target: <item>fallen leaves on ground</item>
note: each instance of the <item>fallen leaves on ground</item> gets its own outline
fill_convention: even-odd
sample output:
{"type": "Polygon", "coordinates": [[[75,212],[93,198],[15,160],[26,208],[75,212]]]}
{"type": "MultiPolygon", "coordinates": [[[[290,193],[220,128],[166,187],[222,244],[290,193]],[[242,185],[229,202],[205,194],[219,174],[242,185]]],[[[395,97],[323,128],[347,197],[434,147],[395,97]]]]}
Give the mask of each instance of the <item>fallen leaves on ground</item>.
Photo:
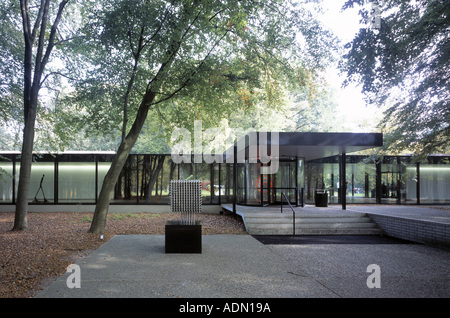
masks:
{"type": "MultiPolygon", "coordinates": [[[[108,215],[105,233],[102,241],[98,234],[87,233],[92,217],[92,213],[50,212],[46,213],[28,213],[28,223],[29,229],[25,231],[12,231],[14,220],[14,213],[0,213],[0,298],[20,298],[33,297],[41,290],[66,272],[67,266],[88,255],[115,235],[140,234],[164,234],[164,226],[168,220],[177,219],[177,215],[170,213],[113,213],[108,215]]],[[[240,217],[228,214],[198,214],[195,219],[202,222],[202,235],[227,234],[247,234],[240,217]]]]}

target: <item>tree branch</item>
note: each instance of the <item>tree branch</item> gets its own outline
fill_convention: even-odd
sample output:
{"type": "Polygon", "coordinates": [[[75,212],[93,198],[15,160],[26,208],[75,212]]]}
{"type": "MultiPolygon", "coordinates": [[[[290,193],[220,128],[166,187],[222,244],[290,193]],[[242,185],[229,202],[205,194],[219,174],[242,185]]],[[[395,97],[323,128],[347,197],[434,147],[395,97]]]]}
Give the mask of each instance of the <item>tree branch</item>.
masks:
{"type": "Polygon", "coordinates": [[[62,16],[63,11],[66,5],[70,0],[63,0],[59,5],[58,13],[52,26],[48,44],[46,51],[46,52],[42,61],[42,66],[43,64],[44,68],[48,61],[51,52],[55,44],[54,42],[58,25],[62,16]]]}
{"type": "Polygon", "coordinates": [[[54,47],[55,46],[62,44],[62,43],[70,41],[78,37],[71,37],[66,39],[60,40],[54,43],[54,47]]]}
{"type": "Polygon", "coordinates": [[[172,64],[173,61],[181,46],[181,44],[183,40],[187,35],[193,25],[197,20],[200,17],[201,9],[197,14],[196,16],[186,29],[182,36],[177,40],[173,40],[167,53],[165,54],[168,56],[167,60],[169,61],[162,63],[162,64],[158,72],[155,76],[147,85],[147,92],[150,88],[152,83],[158,80],[158,79],[161,75],[163,70],[165,70],[166,66],[166,64],[172,64]]]}
{"type": "MultiPolygon", "coordinates": [[[[35,82],[40,82],[39,76],[41,76],[43,68],[42,59],[43,52],[44,48],[44,43],[46,27],[49,8],[50,2],[50,0],[45,0],[45,2],[41,20],[41,24],[37,50],[35,66],[35,80],[33,84],[34,85],[39,84],[35,82]]],[[[44,0],[42,0],[43,3],[44,0]]]]}
{"type": "MultiPolygon", "coordinates": [[[[38,14],[33,28],[31,35],[32,40],[34,40],[36,36],[39,25],[43,16],[44,10],[45,0],[41,0],[41,4],[39,8],[38,14]]],[[[27,1],[28,3],[28,0],[27,1]]]]}
{"type": "Polygon", "coordinates": [[[218,45],[230,30],[227,29],[224,34],[220,37],[208,52],[207,54],[199,65],[186,80],[181,86],[170,94],[168,94],[166,98],[161,99],[154,103],[152,104],[154,105],[158,104],[162,102],[166,101],[174,96],[183,89],[185,88],[192,78],[201,68],[209,57],[212,52],[218,45]]]}
{"type": "Polygon", "coordinates": [[[30,46],[32,42],[30,26],[30,22],[29,11],[28,0],[20,0],[21,13],[22,17],[25,44],[30,46]]]}
{"type": "Polygon", "coordinates": [[[49,72],[51,73],[47,74],[41,82],[40,85],[41,88],[43,84],[51,75],[59,75],[68,79],[75,81],[81,81],[77,79],[64,74],[59,72],[49,72]]]}

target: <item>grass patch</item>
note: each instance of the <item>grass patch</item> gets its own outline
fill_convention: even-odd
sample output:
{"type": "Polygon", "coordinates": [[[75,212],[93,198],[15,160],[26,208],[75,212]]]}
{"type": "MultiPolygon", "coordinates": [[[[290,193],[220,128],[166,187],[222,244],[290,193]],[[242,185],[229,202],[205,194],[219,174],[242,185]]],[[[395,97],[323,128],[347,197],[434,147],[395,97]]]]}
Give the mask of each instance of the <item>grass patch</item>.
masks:
{"type": "Polygon", "coordinates": [[[80,223],[91,223],[92,221],[92,217],[88,216],[84,216],[80,221],[80,223]]]}
{"type": "Polygon", "coordinates": [[[129,213],[113,213],[109,215],[109,219],[114,220],[123,220],[128,218],[132,218],[145,219],[159,217],[159,214],[137,213],[133,213],[127,212],[129,213]]]}
{"type": "MultiPolygon", "coordinates": [[[[107,217],[109,221],[110,220],[124,220],[128,218],[146,219],[153,218],[158,218],[159,214],[154,213],[148,214],[150,213],[133,213],[127,212],[129,213],[109,213],[107,217]]],[[[90,216],[85,216],[78,222],[83,223],[91,223],[93,218],[90,216]]]]}

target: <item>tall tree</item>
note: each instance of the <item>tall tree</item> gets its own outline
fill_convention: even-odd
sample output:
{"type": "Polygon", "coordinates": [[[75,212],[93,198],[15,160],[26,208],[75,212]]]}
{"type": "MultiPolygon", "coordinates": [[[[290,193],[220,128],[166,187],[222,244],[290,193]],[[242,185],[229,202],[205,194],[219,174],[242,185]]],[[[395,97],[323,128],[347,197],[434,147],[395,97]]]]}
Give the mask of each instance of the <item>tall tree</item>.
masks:
{"type": "Polygon", "coordinates": [[[31,167],[33,153],[34,133],[38,102],[39,92],[45,79],[44,72],[57,41],[57,35],[58,27],[65,7],[70,0],[65,0],[61,1],[56,9],[53,22],[50,21],[51,17],[51,12],[55,9],[51,7],[52,0],[44,0],[34,3],[30,6],[30,0],[20,0],[20,8],[22,19],[22,25],[24,44],[24,56],[23,65],[24,69],[23,94],[23,114],[24,124],[22,146],[19,184],[17,195],[16,211],[13,230],[24,230],[28,228],[27,216],[28,208],[28,196],[30,183],[31,167]]]}
{"type": "Polygon", "coordinates": [[[44,74],[47,65],[53,50],[58,41],[58,29],[65,7],[70,0],[61,0],[56,8],[54,1],[48,0],[33,1],[27,0],[20,0],[20,9],[22,20],[22,27],[24,44],[23,67],[23,117],[24,123],[21,158],[20,175],[17,196],[15,219],[13,230],[24,230],[28,228],[27,216],[33,145],[34,141],[35,123],[39,100],[38,102],[39,93],[46,78],[44,74]],[[51,21],[53,12],[53,21],[51,21]]]}
{"type": "MultiPolygon", "coordinates": [[[[450,2],[446,0],[393,0],[389,1],[372,1],[370,6],[363,7],[360,11],[362,17],[372,27],[361,29],[352,42],[347,45],[348,50],[343,68],[349,77],[348,82],[352,81],[362,84],[362,89],[367,95],[371,103],[386,106],[387,110],[380,126],[385,130],[385,143],[390,151],[412,151],[419,155],[426,155],[435,151],[448,151],[450,146],[450,61],[449,57],[450,45],[450,2]]],[[[344,9],[356,5],[364,5],[364,0],[351,0],[346,2],[344,9]]]]}
{"type": "Polygon", "coordinates": [[[71,99],[87,117],[96,118],[92,125],[117,129],[118,113],[121,117],[121,142],[108,172],[105,176],[89,232],[103,234],[111,195],[121,171],[149,115],[167,129],[192,126],[195,119],[203,119],[204,128],[216,125],[220,118],[227,118],[232,112],[249,110],[259,100],[275,106],[282,98],[278,92],[302,88],[311,80],[303,76],[306,69],[310,75],[326,64],[332,36],[322,30],[309,11],[317,1],[271,1],[231,0],[226,2],[217,0],[200,1],[196,0],[138,0],[94,1],[85,0],[86,5],[91,3],[89,21],[84,31],[87,37],[77,44],[85,54],[82,63],[86,63],[87,67],[73,69],[87,80],[76,83],[76,90],[71,99]]]}

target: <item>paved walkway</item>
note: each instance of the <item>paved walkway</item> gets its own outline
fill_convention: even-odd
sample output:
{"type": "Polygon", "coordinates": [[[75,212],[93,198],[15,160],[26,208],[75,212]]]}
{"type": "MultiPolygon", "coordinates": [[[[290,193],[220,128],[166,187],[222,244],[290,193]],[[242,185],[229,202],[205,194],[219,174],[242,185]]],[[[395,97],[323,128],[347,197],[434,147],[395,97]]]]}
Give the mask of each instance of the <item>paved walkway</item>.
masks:
{"type": "MultiPolygon", "coordinates": [[[[70,273],[65,274],[40,293],[36,298],[54,298],[58,297],[81,298],[135,297],[156,298],[321,298],[369,298],[390,297],[403,298],[450,297],[450,249],[374,237],[340,237],[338,241],[331,239],[297,238],[283,241],[257,239],[249,235],[222,235],[202,236],[202,254],[164,254],[164,235],[117,235],[91,254],[79,260],[81,288],[68,288],[67,283],[70,273]],[[368,277],[375,272],[367,271],[370,264],[378,264],[380,271],[380,288],[368,288],[367,281],[376,281],[368,277]]],[[[404,217],[429,218],[449,223],[449,210],[419,207],[347,206],[348,211],[361,212],[371,208],[371,213],[395,213],[404,217]]],[[[332,206],[327,209],[340,209],[332,206]]]]}
{"type": "Polygon", "coordinates": [[[67,280],[70,273],[65,274],[39,294],[38,298],[59,297],[82,298],[126,297],[165,298],[307,298],[410,297],[450,297],[450,251],[419,244],[283,244],[265,245],[249,235],[225,235],[203,236],[203,254],[164,254],[164,235],[117,235],[77,264],[80,266],[81,288],[67,288],[67,280]],[[368,288],[367,281],[372,272],[368,273],[367,267],[374,263],[380,267],[380,288],[368,288]]]}

